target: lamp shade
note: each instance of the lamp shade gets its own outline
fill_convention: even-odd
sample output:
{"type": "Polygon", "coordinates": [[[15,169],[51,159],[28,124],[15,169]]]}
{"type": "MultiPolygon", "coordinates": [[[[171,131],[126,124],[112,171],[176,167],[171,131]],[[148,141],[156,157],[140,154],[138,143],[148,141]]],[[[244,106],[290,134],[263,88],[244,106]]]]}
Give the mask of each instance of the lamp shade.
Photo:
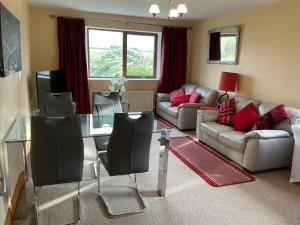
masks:
{"type": "Polygon", "coordinates": [[[219,86],[219,90],[234,92],[236,88],[236,85],[238,78],[239,75],[237,73],[227,72],[222,72],[221,74],[219,86]]]}

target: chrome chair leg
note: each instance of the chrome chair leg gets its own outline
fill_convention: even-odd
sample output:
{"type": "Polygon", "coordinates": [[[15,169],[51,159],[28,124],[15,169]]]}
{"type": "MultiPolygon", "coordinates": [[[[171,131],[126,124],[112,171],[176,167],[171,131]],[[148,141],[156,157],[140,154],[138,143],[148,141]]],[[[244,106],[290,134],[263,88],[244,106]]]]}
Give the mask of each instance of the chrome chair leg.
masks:
{"type": "Polygon", "coordinates": [[[132,187],[135,191],[137,194],[139,198],[139,200],[142,206],[142,208],[141,210],[125,212],[124,213],[116,214],[113,213],[108,206],[102,194],[101,195],[101,190],[100,171],[100,162],[101,164],[100,158],[98,161],[97,159],[98,175],[98,194],[108,214],[111,218],[118,218],[127,216],[137,214],[142,213],[145,211],[146,207],[146,205],[140,193],[139,192],[137,185],[137,181],[136,174],[133,175],[135,175],[134,182],[134,187],[132,187]]]}
{"type": "MultiPolygon", "coordinates": [[[[77,185],[77,196],[78,212],[78,217],[79,217],[77,221],[71,223],[65,224],[68,225],[72,225],[79,224],[81,223],[82,213],[80,199],[80,182],[78,182],[77,185]]],[[[34,189],[34,196],[35,208],[36,224],[37,225],[41,224],[39,222],[39,215],[38,204],[38,200],[36,191],[36,187],[34,185],[33,191],[34,189]]]]}

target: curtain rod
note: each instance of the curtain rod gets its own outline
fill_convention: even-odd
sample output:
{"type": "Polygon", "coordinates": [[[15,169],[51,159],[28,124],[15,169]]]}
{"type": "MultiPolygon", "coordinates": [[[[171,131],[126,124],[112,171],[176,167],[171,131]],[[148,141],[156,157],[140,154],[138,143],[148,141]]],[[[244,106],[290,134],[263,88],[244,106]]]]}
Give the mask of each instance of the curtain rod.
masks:
{"type": "MultiPolygon", "coordinates": [[[[165,27],[180,28],[186,28],[191,30],[193,28],[191,27],[175,26],[163,25],[150,23],[136,22],[126,21],[122,20],[106,19],[95,18],[83,17],[63,17],[66,18],[71,18],[78,19],[91,20],[98,21],[109,22],[120,23],[124,23],[128,25],[131,24],[146,25],[151,26],[162,27],[167,26],[165,27]]],[[[51,14],[48,16],[52,19],[59,17],[61,17],[53,14],[51,14]]]]}

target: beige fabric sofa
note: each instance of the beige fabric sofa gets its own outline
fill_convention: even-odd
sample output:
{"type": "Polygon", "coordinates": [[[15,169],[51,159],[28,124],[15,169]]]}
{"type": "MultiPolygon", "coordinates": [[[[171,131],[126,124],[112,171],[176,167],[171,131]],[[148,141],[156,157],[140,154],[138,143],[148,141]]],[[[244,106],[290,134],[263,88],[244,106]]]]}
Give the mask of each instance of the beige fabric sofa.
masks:
{"type": "MultiPolygon", "coordinates": [[[[300,118],[300,110],[293,108],[286,107],[291,120],[283,121],[271,130],[260,130],[252,131],[247,133],[234,131],[232,127],[221,125],[216,122],[218,115],[218,111],[199,110],[197,116],[197,138],[201,141],[240,165],[241,166],[252,172],[286,167],[290,166],[291,162],[294,143],[293,132],[291,128],[292,123],[298,118],[300,118]]],[[[238,111],[246,105],[251,102],[256,106],[260,115],[265,114],[278,104],[270,103],[262,103],[257,100],[246,97],[239,96],[235,96],[236,102],[236,111],[238,111]]]]}
{"type": "Polygon", "coordinates": [[[186,84],[181,87],[185,89],[186,94],[190,94],[196,90],[201,96],[200,102],[192,104],[188,103],[182,104],[177,107],[171,107],[170,97],[169,94],[161,93],[157,93],[156,106],[156,113],[161,117],[169,122],[174,125],[181,130],[190,130],[196,128],[197,112],[200,106],[207,105],[214,105],[219,95],[218,91],[213,90],[203,87],[192,84],[186,84]]]}

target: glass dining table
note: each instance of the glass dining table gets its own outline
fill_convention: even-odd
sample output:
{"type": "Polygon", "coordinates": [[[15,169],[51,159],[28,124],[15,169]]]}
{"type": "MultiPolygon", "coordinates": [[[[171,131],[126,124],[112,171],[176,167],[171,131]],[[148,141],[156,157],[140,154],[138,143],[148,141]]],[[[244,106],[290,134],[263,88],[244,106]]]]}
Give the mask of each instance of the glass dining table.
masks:
{"type": "MultiPolygon", "coordinates": [[[[162,123],[157,120],[154,120],[153,129],[152,133],[160,133],[159,163],[157,183],[157,192],[159,196],[164,197],[166,194],[167,172],[168,168],[169,144],[169,140],[171,128],[166,126],[162,123]]],[[[84,114],[80,114],[82,137],[87,138],[109,136],[111,135],[113,127],[114,117],[113,115],[100,115],[84,114]]],[[[15,120],[9,131],[4,139],[5,144],[22,143],[24,156],[25,169],[25,173],[27,174],[28,154],[27,147],[26,143],[31,141],[31,116],[18,116],[15,120]]],[[[137,116],[133,114],[129,116],[137,116]]]]}

